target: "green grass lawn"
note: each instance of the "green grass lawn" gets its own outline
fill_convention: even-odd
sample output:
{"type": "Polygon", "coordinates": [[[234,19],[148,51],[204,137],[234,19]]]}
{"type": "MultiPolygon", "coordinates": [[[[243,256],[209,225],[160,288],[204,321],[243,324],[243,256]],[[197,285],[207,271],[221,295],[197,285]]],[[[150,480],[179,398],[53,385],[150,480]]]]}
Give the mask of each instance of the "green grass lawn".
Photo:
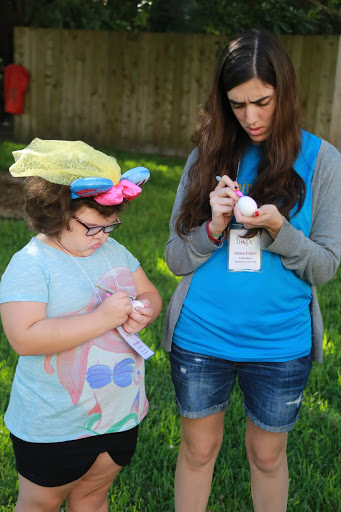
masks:
{"type": "MultiPolygon", "coordinates": [[[[130,466],[123,469],[110,490],[110,512],[158,512],[173,511],[173,478],[180,439],[180,421],[174,404],[168,357],[160,347],[165,310],[178,281],[169,271],[164,260],[164,248],[168,235],[168,222],[184,160],[124,153],[114,152],[123,170],[142,164],[151,170],[151,177],[138,200],[134,201],[122,216],[123,224],[114,236],[139,259],[146,273],[159,290],[164,302],[163,313],[143,334],[144,341],[156,351],[155,356],[146,362],[146,385],[150,406],[149,412],[141,427],[137,451],[130,466]]],[[[299,422],[289,436],[288,455],[290,474],[290,492],[288,510],[300,512],[336,512],[341,510],[341,415],[340,410],[341,388],[341,350],[340,346],[341,320],[341,271],[331,281],[318,290],[325,326],[325,361],[323,365],[314,364],[305,394],[299,422]]],[[[224,443],[217,461],[208,509],[212,512],[248,512],[252,510],[247,459],[243,442],[245,425],[241,393],[235,388],[232,398],[232,404],[226,414],[224,443]]],[[[7,341],[0,325],[0,512],[13,511],[17,493],[17,478],[9,434],[2,420],[8,401],[17,358],[7,341]]],[[[32,236],[22,221],[0,219],[0,276],[4,270],[13,253],[22,247],[32,236]]],[[[0,168],[7,168],[13,162],[10,152],[14,145],[0,145],[0,168]]]]}

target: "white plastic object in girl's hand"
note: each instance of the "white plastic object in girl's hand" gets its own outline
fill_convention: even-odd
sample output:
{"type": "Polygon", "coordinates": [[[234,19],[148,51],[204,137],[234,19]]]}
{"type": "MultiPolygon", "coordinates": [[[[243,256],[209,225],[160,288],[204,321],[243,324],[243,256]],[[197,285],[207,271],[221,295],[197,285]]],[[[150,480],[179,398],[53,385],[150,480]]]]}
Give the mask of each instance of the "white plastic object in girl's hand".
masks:
{"type": "Polygon", "coordinates": [[[143,303],[141,301],[137,300],[133,300],[131,303],[131,304],[133,308],[133,310],[136,310],[137,307],[141,307],[143,308],[145,307],[143,303]]]}
{"type": "Polygon", "coordinates": [[[238,201],[238,206],[241,213],[245,216],[253,216],[256,211],[258,207],[256,202],[251,197],[247,196],[242,196],[238,201]]]}

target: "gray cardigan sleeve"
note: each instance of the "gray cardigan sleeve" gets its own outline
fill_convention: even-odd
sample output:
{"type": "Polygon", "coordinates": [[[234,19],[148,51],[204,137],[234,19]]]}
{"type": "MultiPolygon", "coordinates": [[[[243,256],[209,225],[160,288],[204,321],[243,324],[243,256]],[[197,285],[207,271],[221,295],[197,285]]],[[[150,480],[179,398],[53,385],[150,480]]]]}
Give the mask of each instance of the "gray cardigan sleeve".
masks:
{"type": "Polygon", "coordinates": [[[207,261],[214,251],[220,248],[222,244],[218,245],[211,243],[207,236],[206,227],[207,221],[200,226],[192,229],[190,233],[182,239],[178,235],[175,230],[175,223],[178,216],[181,205],[186,193],[186,189],[188,178],[188,172],[191,166],[195,161],[197,157],[197,150],[195,149],[190,155],[188,159],[179,184],[176,196],[170,221],[170,235],[166,245],[165,254],[165,258],[168,266],[172,273],[178,276],[183,276],[192,273],[206,261],[207,261]]]}
{"type": "Polygon", "coordinates": [[[312,285],[319,286],[330,280],[335,273],[340,263],[341,245],[341,155],[335,148],[323,140],[316,162],[312,184],[312,223],[310,235],[306,237],[302,231],[295,229],[286,219],[275,241],[267,234],[264,230],[261,238],[262,248],[280,255],[283,265],[294,272],[302,279],[312,285]]]}

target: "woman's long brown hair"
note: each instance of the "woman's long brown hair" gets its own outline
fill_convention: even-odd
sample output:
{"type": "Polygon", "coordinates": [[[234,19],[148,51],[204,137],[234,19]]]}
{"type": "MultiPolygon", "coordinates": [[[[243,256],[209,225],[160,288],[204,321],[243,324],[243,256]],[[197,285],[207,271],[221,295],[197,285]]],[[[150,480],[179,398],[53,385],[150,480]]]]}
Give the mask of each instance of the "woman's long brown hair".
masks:
{"type": "MultiPolygon", "coordinates": [[[[301,148],[300,137],[300,107],[296,75],[292,63],[283,46],[275,35],[263,30],[252,30],[242,34],[230,42],[222,53],[216,67],[207,101],[200,113],[193,139],[197,146],[198,155],[196,161],[190,168],[187,191],[176,224],[176,230],[180,236],[188,234],[191,229],[200,225],[212,216],[208,195],[216,186],[216,175],[228,175],[232,180],[236,180],[238,163],[242,154],[250,143],[250,139],[235,117],[227,97],[227,91],[256,77],[265,84],[274,86],[276,94],[276,103],[269,136],[262,144],[262,154],[258,169],[258,175],[249,194],[260,206],[264,204],[275,204],[283,216],[288,219],[290,212],[297,203],[299,211],[303,204],[305,195],[305,183],[292,167],[301,148]]],[[[258,230],[253,230],[249,233],[255,234],[258,230]]]]}

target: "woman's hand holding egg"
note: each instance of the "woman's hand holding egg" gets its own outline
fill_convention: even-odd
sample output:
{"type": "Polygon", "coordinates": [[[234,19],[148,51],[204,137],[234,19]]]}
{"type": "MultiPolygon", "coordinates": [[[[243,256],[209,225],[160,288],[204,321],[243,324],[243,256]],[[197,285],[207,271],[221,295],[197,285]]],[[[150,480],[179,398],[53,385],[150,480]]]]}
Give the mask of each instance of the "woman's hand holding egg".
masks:
{"type": "Polygon", "coordinates": [[[251,216],[247,216],[244,214],[242,212],[238,202],[235,207],[235,216],[237,223],[243,224],[246,229],[263,228],[267,230],[273,239],[276,238],[284,222],[284,218],[279,211],[275,205],[266,204],[256,209],[255,213],[251,216]]]}

